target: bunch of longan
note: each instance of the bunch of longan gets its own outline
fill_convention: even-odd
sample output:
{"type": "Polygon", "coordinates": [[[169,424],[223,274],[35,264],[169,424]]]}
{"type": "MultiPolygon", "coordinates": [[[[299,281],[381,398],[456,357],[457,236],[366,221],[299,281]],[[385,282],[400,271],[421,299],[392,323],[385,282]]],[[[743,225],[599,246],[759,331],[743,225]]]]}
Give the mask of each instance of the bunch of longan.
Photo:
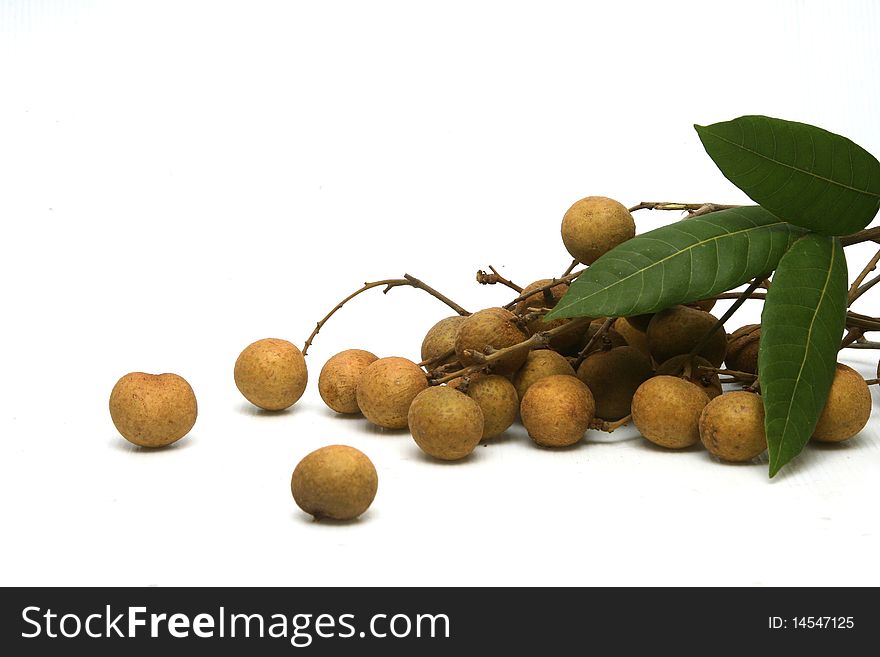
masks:
{"type": "MultiPolygon", "coordinates": [[[[590,429],[611,431],[631,420],[643,437],[661,448],[682,449],[700,443],[720,461],[739,462],[754,460],[767,449],[761,398],[755,385],[760,325],[746,325],[728,336],[711,313],[714,299],[668,308],[646,316],[543,320],[566,292],[573,276],[531,282],[510,304],[444,318],[432,326],[424,336],[419,361],[397,356],[380,358],[368,351],[352,348],[330,357],[320,372],[317,389],[326,405],[339,414],[361,414],[373,424],[388,429],[408,429],[417,446],[431,457],[443,460],[465,459],[479,443],[500,435],[519,419],[534,443],[545,448],[574,446],[590,429]],[[731,376],[725,382],[751,383],[742,389],[724,393],[719,372],[731,376]]],[[[111,417],[123,437],[146,448],[166,446],[186,435],[196,420],[196,400],[191,388],[180,376],[133,373],[121,378],[110,397],[111,417]]],[[[365,511],[374,499],[378,481],[375,467],[363,453],[351,447],[332,444],[307,455],[294,470],[290,487],[298,506],[318,518],[353,519],[365,511]]],[[[302,350],[282,339],[262,339],[244,349],[235,364],[233,379],[246,400],[263,409],[276,412],[294,404],[305,391],[308,375],[302,350]]],[[[615,200],[590,196],[575,203],[564,215],[561,232],[565,247],[576,261],[586,265],[636,234],[631,212],[615,200]]],[[[854,370],[839,363],[830,395],[812,437],[818,441],[845,441],[858,433],[868,422],[872,399],[866,381],[854,370]]]]}

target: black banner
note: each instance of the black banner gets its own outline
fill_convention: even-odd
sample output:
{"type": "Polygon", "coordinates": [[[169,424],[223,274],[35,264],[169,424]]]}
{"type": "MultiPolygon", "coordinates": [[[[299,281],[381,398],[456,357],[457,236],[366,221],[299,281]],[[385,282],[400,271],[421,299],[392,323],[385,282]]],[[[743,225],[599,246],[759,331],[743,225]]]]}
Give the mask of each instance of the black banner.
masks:
{"type": "Polygon", "coordinates": [[[856,649],[878,635],[878,607],[873,589],[613,589],[301,588],[212,588],[192,589],[23,588],[2,590],[0,646],[6,654],[59,654],[67,650],[85,650],[91,655],[119,655],[120,651],[161,650],[163,656],[229,647],[252,654],[347,654],[365,650],[391,654],[441,655],[463,648],[554,654],[572,648],[586,652],[596,649],[639,650],[654,644],[658,651],[674,650],[676,654],[738,649],[856,649]]]}

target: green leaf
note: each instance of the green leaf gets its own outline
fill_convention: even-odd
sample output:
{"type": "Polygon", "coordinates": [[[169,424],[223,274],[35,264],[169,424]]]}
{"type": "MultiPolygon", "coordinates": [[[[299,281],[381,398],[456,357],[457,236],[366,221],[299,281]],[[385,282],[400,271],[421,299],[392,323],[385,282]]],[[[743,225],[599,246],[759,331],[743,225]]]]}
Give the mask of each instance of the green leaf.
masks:
{"type": "Polygon", "coordinates": [[[827,235],[843,235],[853,233],[867,226],[880,208],[880,162],[871,154],[847,138],[810,125],[762,116],[744,116],[733,120],[706,126],[694,125],[707,152],[725,176],[753,200],[777,216],[796,225],[827,235]]]}
{"type": "Polygon", "coordinates": [[[779,219],[760,207],[751,206],[721,211],[680,221],[637,236],[619,245],[598,259],[579,276],[546,319],[579,316],[623,316],[654,312],[675,304],[700,300],[723,292],[773,270],[784,253],[805,231],[779,219]]]}
{"type": "Polygon", "coordinates": [[[847,295],[847,265],[839,239],[809,233],[796,242],[780,261],[766,298],[761,320],[762,329],[759,351],[760,386],[765,412],[765,425],[768,442],[770,477],[774,476],[782,466],[798,455],[810,438],[826,401],[834,375],[838,352],[845,324],[847,295]]]}

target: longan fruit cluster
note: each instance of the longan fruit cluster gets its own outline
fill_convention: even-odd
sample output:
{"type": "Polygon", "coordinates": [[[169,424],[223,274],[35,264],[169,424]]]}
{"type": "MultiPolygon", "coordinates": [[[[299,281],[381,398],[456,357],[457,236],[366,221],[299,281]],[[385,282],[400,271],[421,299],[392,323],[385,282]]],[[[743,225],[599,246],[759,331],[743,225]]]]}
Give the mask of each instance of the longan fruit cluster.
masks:
{"type": "MultiPolygon", "coordinates": [[[[519,421],[535,445],[548,449],[570,447],[579,443],[589,431],[611,431],[631,421],[646,440],[662,449],[679,450],[701,445],[718,461],[749,462],[767,450],[762,401],[752,385],[725,393],[719,373],[725,374],[727,383],[755,384],[760,325],[747,325],[728,335],[711,312],[715,299],[664,308],[655,313],[626,317],[543,319],[567,292],[573,276],[539,279],[521,288],[495,274],[478,273],[479,283],[503,282],[519,293],[506,307],[491,306],[471,313],[442,298],[459,312],[426,328],[418,358],[397,355],[379,356],[358,346],[335,354],[322,367],[318,379],[319,396],[335,414],[363,416],[370,423],[387,431],[408,430],[415,444],[429,460],[452,461],[467,459],[478,445],[499,437],[519,421]]],[[[162,447],[189,433],[196,419],[196,401],[191,386],[178,375],[134,373],[121,377],[110,397],[111,418],[123,437],[141,447],[162,447]]],[[[377,493],[377,470],[365,454],[351,446],[329,445],[306,455],[294,469],[290,484],[295,503],[317,519],[353,520],[366,511],[377,493]]],[[[329,315],[317,327],[302,350],[284,339],[266,338],[248,345],[237,358],[233,371],[235,386],[251,404],[272,413],[294,406],[307,388],[308,374],[304,353],[329,315]]],[[[561,221],[562,242],[575,261],[587,265],[635,235],[634,219],[622,204],[606,197],[590,196],[573,203],[561,221]]],[[[813,435],[815,441],[838,442],[852,438],[866,425],[871,412],[871,396],[864,378],[841,363],[813,435]]],[[[367,284],[357,293],[384,283],[367,284]]]]}

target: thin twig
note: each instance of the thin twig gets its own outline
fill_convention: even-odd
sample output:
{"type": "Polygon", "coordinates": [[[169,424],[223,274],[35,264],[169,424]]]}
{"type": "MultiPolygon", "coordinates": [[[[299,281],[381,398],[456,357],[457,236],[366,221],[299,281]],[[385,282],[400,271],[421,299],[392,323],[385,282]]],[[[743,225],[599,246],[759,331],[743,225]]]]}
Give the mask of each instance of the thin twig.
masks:
{"type": "Polygon", "coordinates": [[[388,279],[366,283],[360,288],[346,297],[335,306],[316,324],[315,328],[304,343],[302,354],[305,356],[317,335],[329,319],[349,301],[367,290],[379,287],[384,287],[383,293],[387,294],[392,288],[406,286],[413,287],[427,292],[450,307],[460,315],[470,315],[468,311],[447,297],[418,279],[405,273],[403,279],[388,279]]]}
{"type": "Polygon", "coordinates": [[[427,369],[430,369],[430,366],[441,363],[455,354],[455,350],[453,348],[432,358],[421,361],[418,365],[427,369]]]}
{"type": "Polygon", "coordinates": [[[869,385],[876,385],[880,384],[880,378],[873,378],[875,379],[870,379],[866,380],[866,384],[869,385]]]}
{"type": "Polygon", "coordinates": [[[491,265],[489,265],[490,273],[480,270],[477,272],[476,277],[477,282],[482,285],[492,285],[500,283],[512,289],[518,293],[522,293],[523,289],[522,287],[517,285],[508,279],[504,277],[491,265]]]}
{"type": "Polygon", "coordinates": [[[547,346],[553,337],[581,328],[590,322],[588,318],[579,318],[549,330],[537,333],[519,343],[493,351],[489,354],[468,350],[464,354],[480,361],[475,364],[430,380],[430,385],[439,385],[474,372],[485,369],[490,366],[496,361],[518,351],[547,346]]]}
{"type": "Polygon", "coordinates": [[[572,272],[579,263],[578,259],[573,259],[571,263],[562,275],[563,278],[567,276],[572,273],[572,272]]]}
{"type": "Polygon", "coordinates": [[[714,334],[718,331],[755,291],[759,287],[766,277],[763,275],[755,278],[745,290],[738,297],[722,316],[715,323],[705,335],[698,341],[689,354],[688,360],[692,360],[708,343],[714,334]]]}
{"type": "Polygon", "coordinates": [[[696,368],[702,371],[709,373],[733,377],[729,381],[754,382],[758,378],[756,374],[735,370],[698,365],[697,363],[696,368]]]}
{"type": "Polygon", "coordinates": [[[846,348],[855,349],[880,349],[880,342],[874,341],[858,341],[851,344],[846,345],[846,348]]]}
{"type": "Polygon", "coordinates": [[[506,309],[510,309],[520,302],[536,294],[542,293],[560,284],[564,284],[568,285],[587,269],[585,268],[559,278],[552,279],[546,284],[530,290],[526,293],[522,293],[509,303],[502,307],[506,309]]]}
{"type": "Polygon", "coordinates": [[[630,213],[644,209],[653,210],[687,211],[689,217],[699,216],[713,212],[728,209],[734,209],[742,206],[711,203],[686,203],[664,202],[641,202],[637,205],[628,209],[630,213]]]}
{"type": "Polygon", "coordinates": [[[590,424],[591,429],[599,430],[604,432],[611,433],[617,429],[629,423],[632,419],[632,415],[630,414],[618,420],[609,422],[600,418],[595,418],[590,424]]]}
{"type": "Polygon", "coordinates": [[[578,354],[575,361],[572,365],[576,372],[580,366],[587,357],[593,347],[599,340],[603,338],[614,322],[616,318],[614,317],[608,317],[601,326],[588,341],[582,350],[578,354]]]}
{"type": "Polygon", "coordinates": [[[880,226],[867,229],[840,238],[841,244],[846,247],[855,244],[871,241],[880,243],[880,226]]]}
{"type": "Polygon", "coordinates": [[[848,305],[851,305],[861,293],[858,292],[861,285],[870,272],[876,269],[878,262],[880,262],[880,250],[878,250],[865,266],[858,276],[854,280],[848,292],[848,305]]]}
{"type": "Polygon", "coordinates": [[[864,329],[856,327],[848,329],[846,334],[841,343],[839,350],[845,348],[854,343],[863,337],[864,329]]]}
{"type": "Polygon", "coordinates": [[[851,297],[849,303],[851,304],[866,292],[876,285],[880,280],[880,275],[874,277],[867,282],[860,286],[851,297]]]}

